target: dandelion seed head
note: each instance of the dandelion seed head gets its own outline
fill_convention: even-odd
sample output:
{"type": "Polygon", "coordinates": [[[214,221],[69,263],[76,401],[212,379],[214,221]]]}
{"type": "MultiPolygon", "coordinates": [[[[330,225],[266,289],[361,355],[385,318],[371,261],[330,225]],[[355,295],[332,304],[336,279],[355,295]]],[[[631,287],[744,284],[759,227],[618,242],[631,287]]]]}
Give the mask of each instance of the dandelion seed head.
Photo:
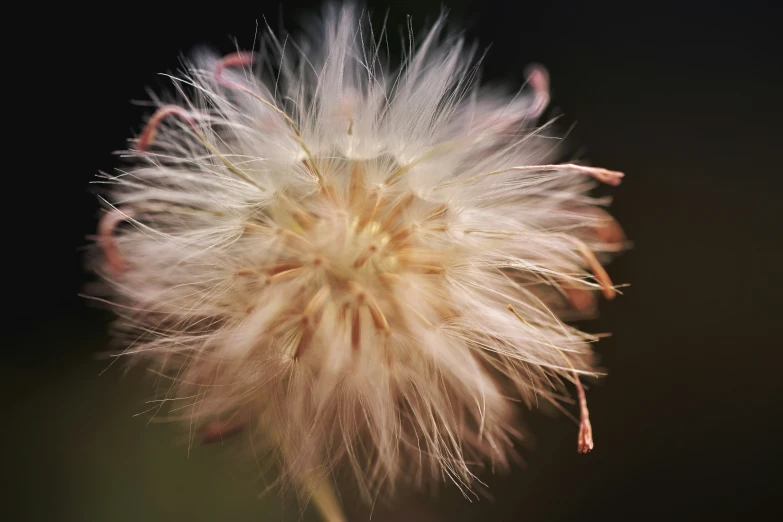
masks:
{"type": "Polygon", "coordinates": [[[319,38],[295,44],[269,35],[259,50],[225,56],[200,55],[173,81],[178,94],[170,104],[162,101],[131,149],[132,167],[108,179],[107,211],[100,225],[96,267],[116,308],[128,358],[148,360],[163,382],[163,401],[208,442],[240,428],[277,451],[285,476],[301,478],[347,466],[368,498],[404,477],[416,486],[445,478],[469,493],[481,462],[501,469],[509,464],[518,432],[519,399],[529,404],[563,402],[568,381],[578,386],[581,417],[579,451],[592,450],[592,436],[579,375],[596,375],[591,336],[562,322],[594,311],[597,294],[612,298],[616,291],[601,263],[623,247],[623,232],[589,192],[599,180],[616,186],[620,172],[557,162],[558,143],[539,120],[549,100],[549,75],[538,65],[528,71],[529,84],[517,97],[486,90],[478,84],[476,60],[460,38],[446,35],[442,18],[408,53],[398,71],[384,63],[381,42],[386,40],[350,8],[327,9],[319,38]]]}

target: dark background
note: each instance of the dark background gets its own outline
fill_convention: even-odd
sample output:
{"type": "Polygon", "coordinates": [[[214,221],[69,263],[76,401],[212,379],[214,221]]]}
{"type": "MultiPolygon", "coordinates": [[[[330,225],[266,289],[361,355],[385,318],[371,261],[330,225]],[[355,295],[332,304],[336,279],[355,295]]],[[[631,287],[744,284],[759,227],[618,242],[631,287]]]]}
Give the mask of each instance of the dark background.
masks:
{"type": "MultiPolygon", "coordinates": [[[[619,4],[556,2],[487,2],[450,2],[452,25],[465,27],[468,38],[492,46],[483,66],[483,80],[520,85],[524,66],[535,60],[550,68],[554,110],[575,126],[573,142],[593,164],[627,172],[611,209],[636,246],[608,267],[615,282],[632,284],[617,301],[603,304],[601,318],[583,325],[589,331],[614,333],[596,347],[611,375],[588,392],[597,447],[589,456],[576,455],[576,425],[535,411],[525,415],[536,449],[522,449],[526,465],[507,476],[482,475],[495,499],[468,503],[450,486],[433,499],[416,495],[399,500],[397,511],[378,506],[372,520],[538,521],[747,519],[779,504],[780,492],[783,332],[780,326],[781,285],[782,114],[781,9],[743,2],[619,4]]],[[[149,389],[142,375],[115,367],[103,374],[109,317],[77,296],[89,277],[81,268],[86,237],[94,231],[99,208],[88,184],[99,170],[110,171],[119,164],[113,152],[139,131],[147,109],[130,104],[167,84],[156,73],[176,70],[180,54],[206,42],[225,52],[233,50],[233,36],[246,48],[252,45],[256,19],[264,15],[276,30],[280,16],[295,34],[302,14],[317,8],[319,2],[254,2],[249,6],[224,2],[202,7],[192,4],[169,16],[148,3],[50,10],[5,23],[23,32],[13,49],[6,111],[20,111],[20,122],[5,139],[6,217],[4,224],[6,330],[0,371],[5,409],[1,475],[12,501],[2,509],[16,520],[121,521],[300,520],[295,499],[256,498],[262,487],[253,465],[232,447],[194,448],[188,456],[186,436],[169,424],[152,424],[132,415],[145,409],[149,389]]],[[[410,13],[417,29],[438,15],[441,3],[422,0],[391,4],[389,27],[396,30],[410,13]]],[[[355,520],[368,520],[369,513],[356,507],[349,490],[345,501],[355,520]]],[[[387,4],[370,2],[379,23],[387,4]]]]}

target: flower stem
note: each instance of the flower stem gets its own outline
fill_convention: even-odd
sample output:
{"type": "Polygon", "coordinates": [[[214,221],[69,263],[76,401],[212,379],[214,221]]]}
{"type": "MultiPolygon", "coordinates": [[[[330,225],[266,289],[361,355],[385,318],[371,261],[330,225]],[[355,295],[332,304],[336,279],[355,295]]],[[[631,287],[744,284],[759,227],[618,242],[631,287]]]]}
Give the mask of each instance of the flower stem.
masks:
{"type": "Polygon", "coordinates": [[[325,478],[318,482],[312,491],[312,500],[326,522],[346,522],[346,518],[343,512],[342,508],[329,479],[325,478]]]}

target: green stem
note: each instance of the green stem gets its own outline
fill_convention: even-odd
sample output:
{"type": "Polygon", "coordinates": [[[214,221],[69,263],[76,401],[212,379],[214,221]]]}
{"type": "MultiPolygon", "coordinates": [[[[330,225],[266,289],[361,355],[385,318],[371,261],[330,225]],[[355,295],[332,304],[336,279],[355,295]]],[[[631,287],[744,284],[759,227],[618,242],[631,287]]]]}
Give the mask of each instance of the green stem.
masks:
{"type": "Polygon", "coordinates": [[[313,490],[311,499],[320,512],[323,518],[327,522],[346,522],[347,520],[344,514],[340,503],[328,478],[323,478],[313,490]]]}

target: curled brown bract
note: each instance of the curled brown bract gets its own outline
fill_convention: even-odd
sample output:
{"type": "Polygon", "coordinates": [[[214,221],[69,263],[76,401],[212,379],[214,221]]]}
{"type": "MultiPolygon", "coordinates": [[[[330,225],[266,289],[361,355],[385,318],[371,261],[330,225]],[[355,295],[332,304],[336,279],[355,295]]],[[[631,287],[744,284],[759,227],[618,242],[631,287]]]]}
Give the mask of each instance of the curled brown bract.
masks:
{"type": "Polygon", "coordinates": [[[158,109],[148,121],[137,142],[137,149],[140,151],[147,151],[154,141],[157,135],[157,130],[163,120],[171,115],[175,115],[186,123],[198,134],[200,134],[197,126],[195,122],[181,107],[174,105],[164,105],[158,109]]]}
{"type": "Polygon", "coordinates": [[[528,84],[533,90],[535,96],[532,104],[523,115],[527,118],[536,119],[541,115],[548,105],[550,100],[549,85],[549,76],[547,70],[541,65],[535,64],[528,67],[526,71],[528,84]]]}
{"type": "Polygon", "coordinates": [[[209,423],[202,428],[200,434],[200,443],[206,445],[221,442],[238,434],[244,430],[248,424],[248,418],[242,417],[223,422],[218,421],[209,423]]]}
{"type": "Polygon", "coordinates": [[[117,226],[122,222],[134,216],[133,211],[128,209],[113,209],[104,214],[100,221],[98,228],[98,244],[103,252],[106,264],[110,271],[116,275],[124,272],[127,266],[127,261],[118,248],[114,234],[117,226]]]}
{"type": "Polygon", "coordinates": [[[574,371],[575,382],[580,410],[580,419],[578,439],[578,452],[583,454],[591,451],[594,447],[591,422],[590,422],[585,391],[581,383],[578,375],[574,371]]]}

